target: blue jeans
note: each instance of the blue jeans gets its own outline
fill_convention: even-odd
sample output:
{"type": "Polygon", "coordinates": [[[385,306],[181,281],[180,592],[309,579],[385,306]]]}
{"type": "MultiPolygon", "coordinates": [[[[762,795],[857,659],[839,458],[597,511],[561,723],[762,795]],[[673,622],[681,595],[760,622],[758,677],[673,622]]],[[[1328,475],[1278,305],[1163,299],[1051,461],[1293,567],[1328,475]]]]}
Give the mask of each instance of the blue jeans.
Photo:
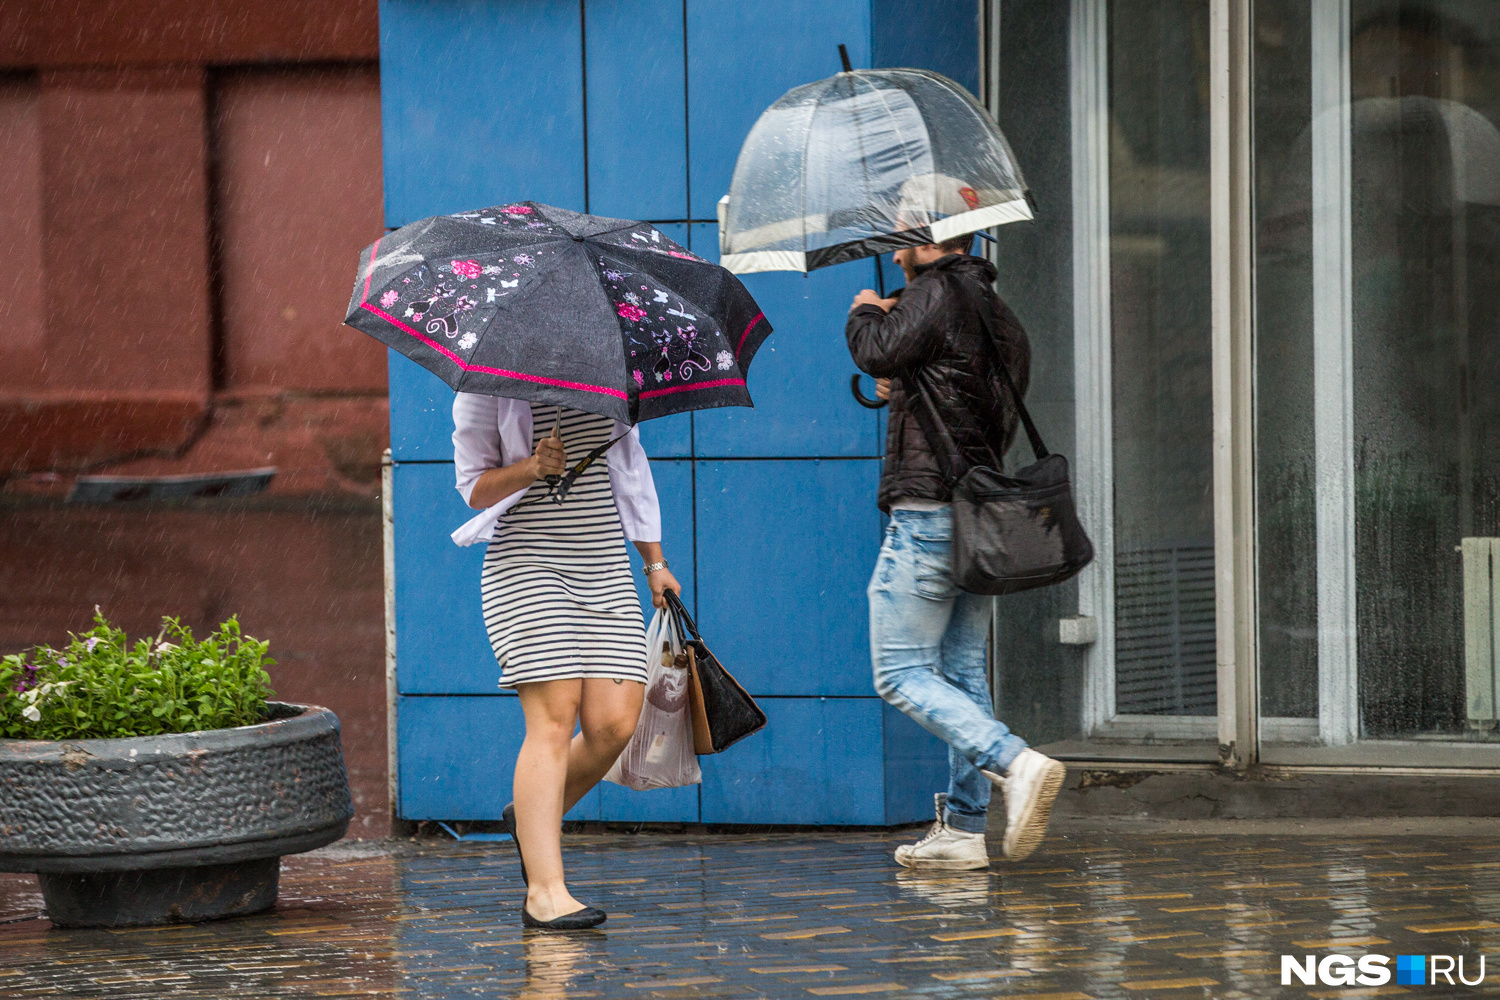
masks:
{"type": "Polygon", "coordinates": [[[951,580],[952,521],[949,509],[926,511],[893,510],[868,590],[874,686],[882,698],[949,745],[950,775],[945,821],[959,831],[984,832],[991,785],[979,769],[1002,775],[1027,744],[994,717],[986,669],[986,647],[992,598],[960,591],[951,580]]]}

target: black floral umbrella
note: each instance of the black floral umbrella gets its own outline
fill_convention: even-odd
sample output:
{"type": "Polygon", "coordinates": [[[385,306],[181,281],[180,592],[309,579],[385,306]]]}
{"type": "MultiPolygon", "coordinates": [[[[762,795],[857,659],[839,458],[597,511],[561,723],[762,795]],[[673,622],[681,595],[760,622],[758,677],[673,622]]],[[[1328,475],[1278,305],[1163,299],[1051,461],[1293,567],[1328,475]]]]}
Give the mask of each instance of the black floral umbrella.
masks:
{"type": "Polygon", "coordinates": [[[417,221],[386,235],[363,252],[346,322],[424,366],[456,390],[508,397],[596,412],[629,423],[689,410],[752,405],[745,375],[758,348],[772,330],[752,297],[733,274],[688,252],[647,223],[586,215],[528,201],[417,221]]]}

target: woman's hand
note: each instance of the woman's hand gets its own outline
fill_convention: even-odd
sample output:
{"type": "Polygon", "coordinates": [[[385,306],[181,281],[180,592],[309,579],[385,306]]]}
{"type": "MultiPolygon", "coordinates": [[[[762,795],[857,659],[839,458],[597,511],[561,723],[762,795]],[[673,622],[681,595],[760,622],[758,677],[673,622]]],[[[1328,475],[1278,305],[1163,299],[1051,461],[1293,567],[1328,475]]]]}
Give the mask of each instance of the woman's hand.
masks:
{"type": "Polygon", "coordinates": [[[890,398],[891,379],[887,378],[876,378],[876,391],[877,399],[887,402],[890,398]]]}
{"type": "Polygon", "coordinates": [[[480,476],[470,493],[469,504],[473,509],[486,509],[512,494],[528,489],[533,483],[550,475],[561,475],[566,467],[566,454],[563,442],[555,435],[540,439],[533,455],[507,466],[489,469],[480,476]]]}
{"type": "Polygon", "coordinates": [[[680,596],[683,588],[669,569],[665,568],[647,575],[647,582],[652,594],[652,602],[654,607],[658,609],[666,609],[665,591],[670,590],[680,596]]]}
{"type": "Polygon", "coordinates": [[[549,436],[539,440],[533,455],[529,460],[533,480],[543,479],[550,475],[561,475],[566,467],[566,452],[562,442],[558,437],[549,436]]]}
{"type": "MultiPolygon", "coordinates": [[[[664,609],[666,605],[664,594],[668,588],[680,596],[682,588],[670,570],[664,566],[646,575],[647,582],[652,594],[653,604],[657,609],[664,609]]],[[[660,542],[635,541],[634,543],[642,558],[645,567],[666,562],[660,542]]]]}

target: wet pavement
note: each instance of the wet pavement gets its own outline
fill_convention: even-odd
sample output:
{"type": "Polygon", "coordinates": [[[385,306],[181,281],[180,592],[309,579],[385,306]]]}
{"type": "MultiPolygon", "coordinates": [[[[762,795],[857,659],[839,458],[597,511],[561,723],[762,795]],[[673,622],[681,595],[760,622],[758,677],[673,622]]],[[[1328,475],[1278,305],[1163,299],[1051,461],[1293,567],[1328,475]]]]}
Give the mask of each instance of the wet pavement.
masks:
{"type": "Polygon", "coordinates": [[[279,907],[264,915],[204,925],[117,931],[63,931],[34,916],[41,903],[31,880],[0,876],[0,998],[289,998],[387,996],[418,998],[802,998],[870,995],[1095,1000],[1116,998],[1470,996],[1500,991],[1500,836],[1179,835],[1113,831],[1057,834],[1022,865],[993,862],[989,872],[920,874],[895,867],[889,851],[914,831],[570,836],[567,854],[574,894],[612,914],[601,930],[568,934],[521,931],[519,870],[510,844],[350,842],[284,862],[279,907]],[[1478,954],[1490,953],[1487,983],[1479,986],[1281,987],[1280,954],[1466,955],[1465,973],[1473,980],[1478,954]]]}

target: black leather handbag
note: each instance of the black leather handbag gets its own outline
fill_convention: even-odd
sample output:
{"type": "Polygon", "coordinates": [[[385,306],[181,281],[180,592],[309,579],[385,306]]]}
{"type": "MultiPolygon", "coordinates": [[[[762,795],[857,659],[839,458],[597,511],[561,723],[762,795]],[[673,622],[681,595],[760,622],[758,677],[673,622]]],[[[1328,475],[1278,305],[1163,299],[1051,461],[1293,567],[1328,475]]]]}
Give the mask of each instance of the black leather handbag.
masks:
{"type": "Polygon", "coordinates": [[[992,456],[994,466],[971,466],[962,455],[926,392],[913,393],[913,412],[938,460],[943,464],[952,494],[953,535],[952,572],[954,583],[965,592],[986,595],[1003,595],[1063,582],[1079,573],[1093,559],[1094,549],[1076,514],[1066,457],[1048,452],[1005,363],[1003,345],[997,336],[987,310],[979,311],[993,347],[998,370],[1012,396],[1037,461],[1009,476],[999,471],[999,456],[992,456]]]}
{"type": "Polygon", "coordinates": [[[668,589],[664,594],[688,657],[689,709],[693,727],[695,754],[717,754],[740,740],[762,729],[768,718],[751,697],[709,650],[679,596],[668,589]]]}

